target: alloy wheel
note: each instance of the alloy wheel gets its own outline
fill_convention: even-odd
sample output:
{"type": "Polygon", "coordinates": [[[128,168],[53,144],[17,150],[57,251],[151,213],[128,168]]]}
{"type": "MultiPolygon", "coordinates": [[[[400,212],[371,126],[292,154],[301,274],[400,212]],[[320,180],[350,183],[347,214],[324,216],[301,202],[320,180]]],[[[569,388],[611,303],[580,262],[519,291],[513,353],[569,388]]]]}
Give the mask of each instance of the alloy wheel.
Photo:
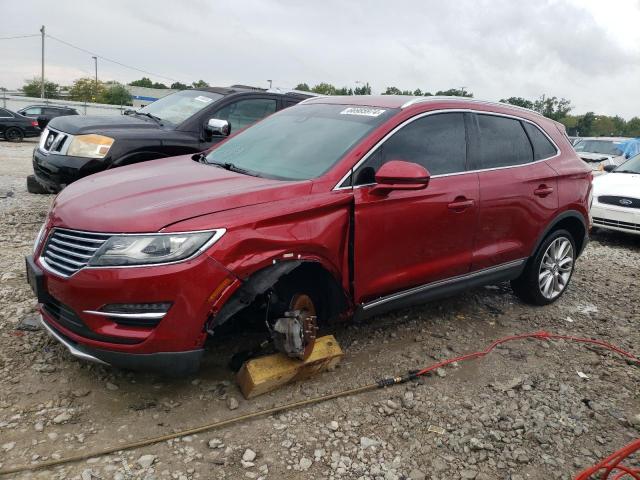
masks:
{"type": "Polygon", "coordinates": [[[540,292],[546,299],[551,300],[559,296],[565,289],[570,279],[574,265],[574,249],[569,239],[563,236],[561,236],[552,241],[547,248],[544,254],[540,265],[538,277],[540,292]]]}

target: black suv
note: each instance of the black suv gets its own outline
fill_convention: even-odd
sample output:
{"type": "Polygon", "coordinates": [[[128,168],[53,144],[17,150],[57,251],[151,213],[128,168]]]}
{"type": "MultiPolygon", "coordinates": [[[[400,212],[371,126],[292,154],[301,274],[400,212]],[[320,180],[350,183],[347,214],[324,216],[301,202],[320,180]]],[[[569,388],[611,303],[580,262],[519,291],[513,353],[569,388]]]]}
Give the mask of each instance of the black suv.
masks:
{"type": "Polygon", "coordinates": [[[0,136],[4,138],[5,140],[15,142],[20,142],[26,137],[32,137],[40,135],[41,131],[38,125],[37,121],[17,113],[4,108],[0,108],[0,136]]]}
{"type": "Polygon", "coordinates": [[[230,127],[232,133],[242,129],[274,112],[295,104],[313,95],[294,91],[265,90],[241,86],[182,90],[162,98],[137,111],[129,110],[123,116],[63,117],[54,118],[43,132],[38,147],[34,150],[33,159],[34,176],[27,178],[27,189],[33,193],[56,192],[78,179],[106,169],[159,158],[201,152],[225,138],[230,127]],[[224,125],[225,131],[220,132],[220,125],[224,125]]]}
{"type": "Polygon", "coordinates": [[[37,119],[38,125],[41,129],[45,128],[52,118],[62,116],[79,115],[78,111],[72,107],[49,105],[32,105],[17,111],[18,113],[24,116],[37,119]]]}

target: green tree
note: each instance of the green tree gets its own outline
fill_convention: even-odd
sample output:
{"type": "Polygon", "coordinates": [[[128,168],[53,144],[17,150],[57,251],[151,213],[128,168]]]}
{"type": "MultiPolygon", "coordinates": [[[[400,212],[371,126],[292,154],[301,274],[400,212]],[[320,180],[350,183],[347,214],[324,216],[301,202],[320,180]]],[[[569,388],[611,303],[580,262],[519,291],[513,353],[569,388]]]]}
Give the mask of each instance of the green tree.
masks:
{"type": "Polygon", "coordinates": [[[74,100],[86,102],[98,102],[103,96],[106,89],[104,84],[99,81],[96,83],[95,79],[90,77],[84,77],[74,81],[73,85],[69,91],[70,96],[74,100]]]}
{"type": "Polygon", "coordinates": [[[132,105],[132,99],[131,95],[124,85],[116,82],[107,82],[105,85],[105,89],[103,92],[100,100],[102,103],[118,105],[132,105]]]}
{"type": "Polygon", "coordinates": [[[299,83],[295,88],[295,90],[304,91],[310,92],[310,88],[308,84],[306,83],[299,83]]]}
{"type": "Polygon", "coordinates": [[[529,109],[533,109],[534,105],[533,102],[522,97],[510,97],[505,99],[501,99],[500,102],[525,108],[529,109]]]}
{"type": "Polygon", "coordinates": [[[312,92],[324,95],[335,95],[337,90],[335,86],[332,85],[325,82],[315,85],[311,90],[312,92]]]}
{"type": "Polygon", "coordinates": [[[202,88],[209,87],[209,84],[203,80],[201,79],[196,82],[192,82],[192,87],[195,88],[202,88]]]}
{"type": "Polygon", "coordinates": [[[152,88],[161,89],[168,89],[169,87],[163,83],[158,82],[154,82],[152,88]]]}
{"type": "Polygon", "coordinates": [[[625,128],[625,135],[632,137],[640,137],[640,117],[637,116],[632,118],[626,123],[625,128]]]}
{"type": "Polygon", "coordinates": [[[438,96],[449,96],[466,97],[471,98],[473,97],[473,93],[467,91],[463,88],[458,89],[454,88],[450,88],[452,89],[437,91],[435,95],[438,96]]]}
{"type": "Polygon", "coordinates": [[[173,89],[180,90],[184,90],[190,88],[189,86],[183,83],[179,82],[175,82],[171,84],[170,88],[173,89]]]}
{"type": "Polygon", "coordinates": [[[400,95],[402,94],[401,90],[394,86],[390,86],[392,87],[387,87],[385,91],[381,94],[386,95],[400,95]]]}
{"type": "Polygon", "coordinates": [[[150,88],[153,88],[153,82],[147,77],[142,77],[141,79],[130,82],[129,85],[134,86],[150,88]]]}
{"type": "Polygon", "coordinates": [[[604,115],[597,115],[594,120],[593,125],[593,129],[592,134],[595,136],[611,136],[616,135],[615,129],[615,125],[612,118],[604,115]]]}
{"type": "MultiPolygon", "coordinates": [[[[26,80],[22,88],[24,95],[30,97],[41,97],[41,87],[42,83],[40,79],[34,77],[34,78],[30,80],[26,80]]],[[[59,97],[60,86],[53,82],[49,81],[45,79],[44,85],[45,87],[45,98],[55,99],[59,97]]]]}
{"type": "Polygon", "coordinates": [[[569,100],[565,99],[566,98],[548,97],[543,94],[539,99],[534,102],[533,109],[546,117],[557,121],[567,116],[567,115],[573,108],[569,100]]]}
{"type": "Polygon", "coordinates": [[[595,116],[594,112],[588,112],[583,115],[578,117],[576,124],[575,131],[576,135],[585,136],[593,136],[593,125],[595,120],[595,116]]]}
{"type": "Polygon", "coordinates": [[[367,83],[361,86],[362,87],[357,87],[353,90],[353,94],[356,95],[371,95],[372,90],[371,87],[368,82],[367,83]]]}

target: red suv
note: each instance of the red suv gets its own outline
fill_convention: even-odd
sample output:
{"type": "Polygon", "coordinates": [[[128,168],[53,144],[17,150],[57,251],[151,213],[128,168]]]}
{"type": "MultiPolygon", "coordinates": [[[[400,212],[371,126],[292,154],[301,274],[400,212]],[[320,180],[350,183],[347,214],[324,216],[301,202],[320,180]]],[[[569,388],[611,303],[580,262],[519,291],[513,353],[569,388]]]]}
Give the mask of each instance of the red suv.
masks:
{"type": "MultiPolygon", "coordinates": [[[[243,312],[264,317],[277,347],[291,356],[306,357],[315,338],[316,324],[336,317],[370,316],[484,284],[510,280],[515,293],[527,302],[541,306],[557,300],[568,287],[576,259],[588,242],[591,172],[573,150],[561,125],[522,108],[462,98],[379,96],[313,98],[271,116],[200,155],[168,158],[92,175],[68,187],[58,195],[27,262],[27,275],[40,303],[43,325],[76,356],[122,367],[159,370],[180,375],[197,369],[206,337],[230,319],[241,320],[243,312]]],[[[218,135],[226,132],[224,121],[219,120],[218,135]]]]}

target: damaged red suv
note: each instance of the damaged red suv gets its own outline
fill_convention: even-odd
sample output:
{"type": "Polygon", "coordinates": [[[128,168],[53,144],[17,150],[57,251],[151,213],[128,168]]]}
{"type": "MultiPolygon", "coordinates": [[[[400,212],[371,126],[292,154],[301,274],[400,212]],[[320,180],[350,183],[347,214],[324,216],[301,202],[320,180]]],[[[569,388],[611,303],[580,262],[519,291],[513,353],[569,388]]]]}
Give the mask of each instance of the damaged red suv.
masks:
{"type": "MultiPolygon", "coordinates": [[[[575,154],[560,124],[521,108],[461,98],[379,96],[313,98],[275,114],[229,138],[204,154],[163,159],[91,175],[60,192],[35,243],[34,256],[27,258],[27,275],[39,301],[44,327],[76,356],[121,367],[184,374],[198,369],[206,337],[250,307],[265,317],[276,347],[291,356],[305,358],[314,342],[317,323],[339,317],[370,316],[484,284],[510,280],[515,293],[525,301],[541,306],[557,300],[569,285],[576,259],[588,241],[591,172],[575,154]]],[[[220,119],[215,126],[219,135],[228,134],[228,124],[220,119]]]]}

